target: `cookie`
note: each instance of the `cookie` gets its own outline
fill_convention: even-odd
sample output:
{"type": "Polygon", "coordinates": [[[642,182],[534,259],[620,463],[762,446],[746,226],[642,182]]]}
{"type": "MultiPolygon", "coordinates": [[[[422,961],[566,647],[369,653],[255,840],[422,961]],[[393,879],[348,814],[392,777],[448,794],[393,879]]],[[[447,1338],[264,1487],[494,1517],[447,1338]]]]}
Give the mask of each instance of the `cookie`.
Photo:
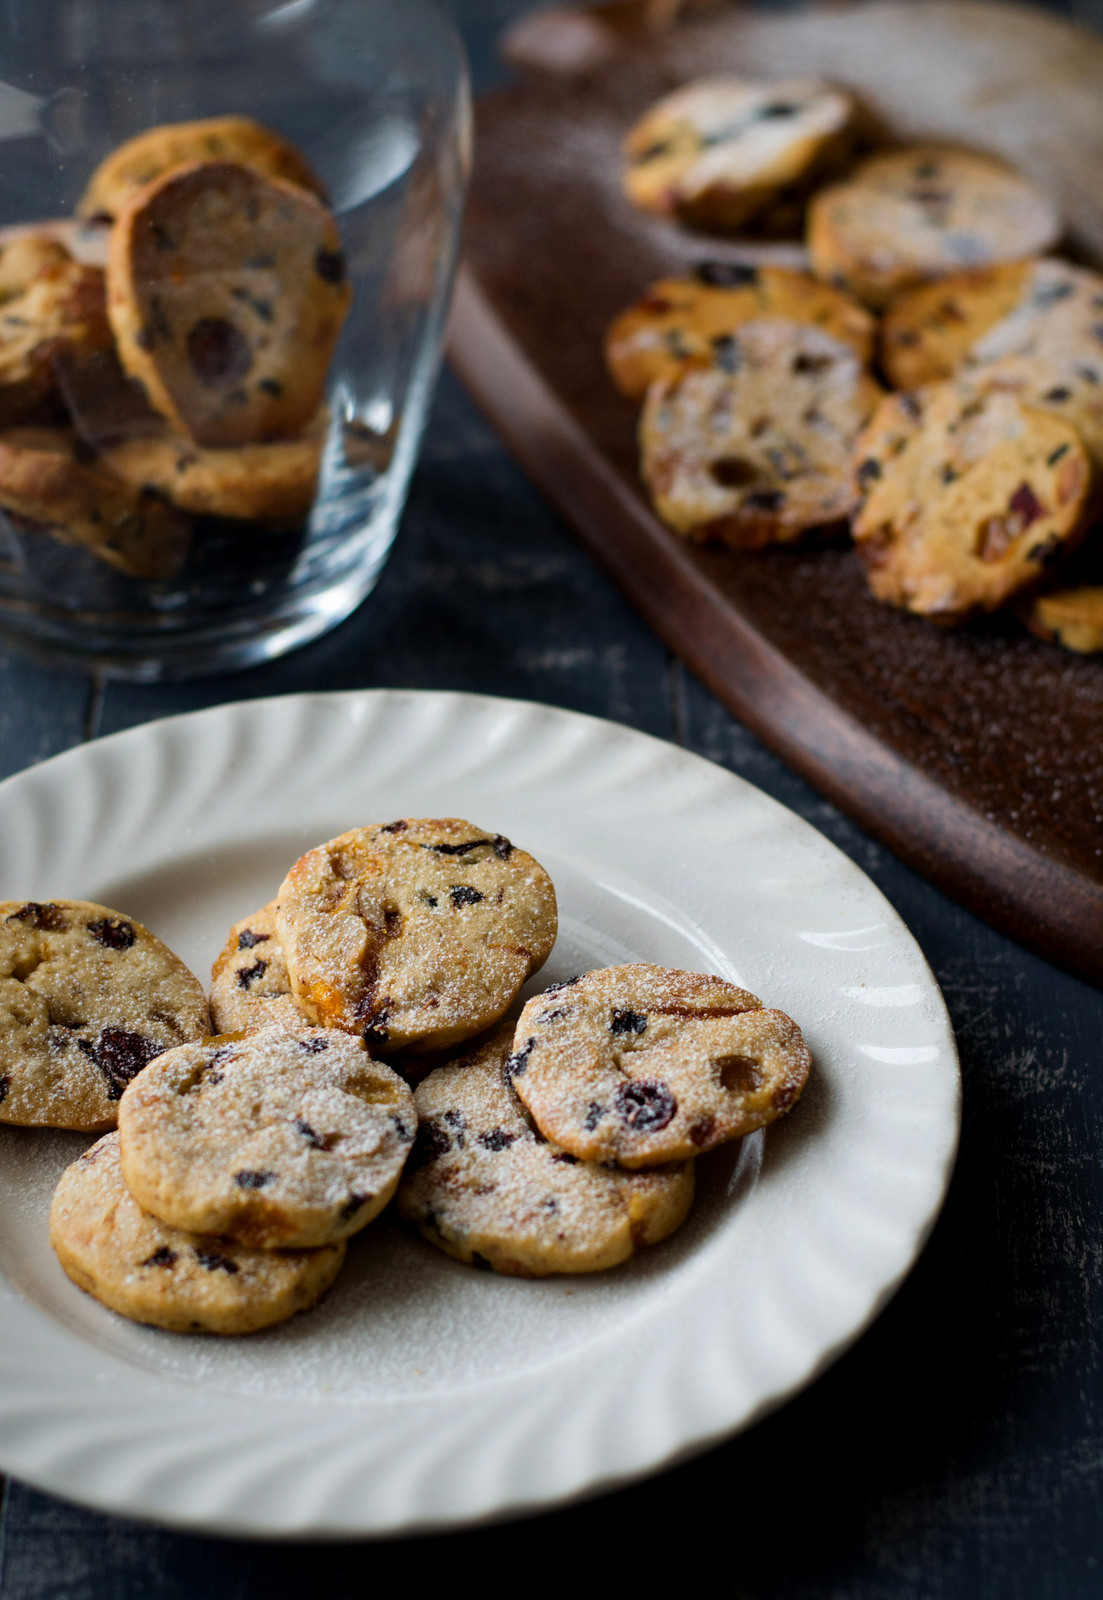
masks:
{"type": "Polygon", "coordinates": [[[301,522],[309,514],[317,489],[328,414],[323,406],[303,438],[272,443],[248,444],[232,449],[204,448],[166,428],[159,434],[144,434],[108,445],[99,453],[102,466],[136,490],[153,490],[187,513],[272,522],[301,522]]]}
{"type": "Polygon", "coordinates": [[[344,1033],[302,1027],[295,1033],[274,1026],[240,1040],[212,1040],[167,1051],[130,1085],[118,1106],[122,1167],[129,1189],[143,1208],[173,1227],[228,1237],[257,1248],[313,1248],[348,1237],[368,1224],[391,1199],[417,1129],[411,1090],[389,1067],[371,1058],[362,1042],[344,1033]]]}
{"type": "Polygon", "coordinates": [[[210,999],[211,1022],[218,1034],[247,1033],[278,1025],[293,1031],[310,1025],[293,997],[285,956],[275,926],[275,901],[235,925],[212,968],[210,999]]]}
{"type": "Polygon", "coordinates": [[[689,368],[725,362],[730,338],[748,321],[767,316],[779,316],[816,327],[851,346],[865,363],[872,357],[873,322],[868,312],[848,296],[806,274],[786,267],[703,263],[693,277],[659,280],[644,297],[617,317],[607,331],[604,349],[607,366],[619,391],[629,399],[642,400],[651,381],[676,377],[689,368]]]}
{"type": "Polygon", "coordinates": [[[742,227],[796,190],[802,191],[849,149],[855,108],[849,95],[812,80],[752,82],[733,75],[696,80],[661,99],[632,129],[623,142],[627,163],[623,181],[628,198],[640,208],[661,215],[673,215],[703,228],[730,232],[742,227]]]}
{"type": "Polygon", "coordinates": [[[687,1161],[635,1173],[581,1161],[542,1137],[503,1071],[512,1048],[513,1026],[507,1023],[469,1053],[430,1072],[415,1092],[420,1131],[397,1194],[397,1208],[429,1241],[459,1261],[519,1277],[601,1271],[629,1259],[638,1247],[657,1242],[674,1231],[688,1215],[694,1191],[694,1167],[687,1161]]]}
{"type": "Polygon", "coordinates": [[[1062,589],[1036,596],[1020,610],[1020,616],[1028,628],[1039,637],[1080,654],[1091,654],[1103,651],[1103,587],[1087,586],[1062,589]]]}
{"type": "Polygon", "coordinates": [[[908,389],[953,377],[979,339],[1029,296],[1036,263],[1020,261],[962,272],[906,291],[895,297],[887,308],[881,327],[880,362],[893,388],[908,389]]]}
{"type": "Polygon", "coordinates": [[[1062,233],[1060,215],[1052,202],[1025,178],[994,158],[936,146],[920,146],[879,154],[865,161],[846,181],[821,190],[809,205],[807,241],[814,272],[823,280],[849,290],[871,306],[880,307],[907,288],[968,269],[1024,259],[1052,248],[1062,233]]]}
{"type": "Polygon", "coordinates": [[[95,464],[86,464],[74,435],[67,428],[23,427],[0,432],[0,507],[20,529],[34,533],[47,532],[63,543],[82,546],[97,558],[129,577],[151,580],[170,576],[181,567],[191,540],[190,520],[156,493],[124,483],[95,464]]]}
{"type": "Polygon", "coordinates": [[[763,1009],[757,997],[719,978],[641,963],[594,971],[530,999],[520,1016],[507,1069],[512,1083],[543,1135],[583,1161],[612,1161],[631,1169],[688,1158],[765,1126],[793,1106],[807,1079],[812,1059],[796,1024],[781,1011],[763,1009]]]}
{"type": "Polygon", "coordinates": [[[296,438],[317,416],[333,351],[352,296],[335,220],[321,201],[304,190],[231,163],[207,163],[175,170],[139,192],[124,206],[112,230],[107,270],[108,310],[123,367],[143,385],[150,403],[180,432],[207,446],[221,447],[296,438]]]}
{"type": "Polygon", "coordinates": [[[1091,509],[1092,469],[1090,458],[1071,425],[1023,405],[1010,394],[977,395],[964,380],[951,381],[885,399],[855,447],[856,476],[865,500],[853,522],[853,534],[874,595],[887,602],[947,623],[997,608],[1044,576],[1048,565],[1075,547],[1084,534],[1091,509]]]}
{"type": "Polygon", "coordinates": [[[16,235],[0,246],[0,305],[23,293],[44,269],[68,266],[73,261],[68,251],[60,241],[48,234],[32,231],[27,231],[16,235]]]}
{"type": "Polygon", "coordinates": [[[44,903],[0,901],[0,1122],[95,1132],[115,1127],[119,1099],[132,1078],[161,1051],[204,1037],[209,1031],[207,1003],[200,984],[177,957],[140,923],[105,906],[76,899],[44,903]]]}
{"type": "Polygon", "coordinates": [[[273,1252],[247,1248],[233,1242],[169,1227],[142,1210],[124,1183],[119,1158],[119,1135],[112,1133],[99,1140],[64,1172],[55,1192],[50,1213],[50,1240],[64,1270],[74,1283],[111,1309],[132,1320],[173,1331],[243,1334],[276,1324],[316,1304],[331,1285],[343,1261],[347,1245],[343,1241],[312,1250],[273,1252]]]}
{"type": "Polygon", "coordinates": [[[269,177],[285,180],[326,198],[324,187],[296,147],[249,117],[235,115],[152,127],[115,148],[96,168],[77,206],[77,216],[107,221],[116,217],[135,192],[174,169],[199,162],[233,161],[269,177]]]}
{"type": "Polygon", "coordinates": [[[555,941],[557,929],[555,890],[540,864],[501,835],[488,833],[461,819],[407,819],[352,830],[304,855],[292,868],[278,892],[276,922],[297,1003],[315,1024],[361,1033],[373,1048],[429,1052],[472,1038],[501,1018],[530,973],[544,964],[555,941]]]}
{"type": "Polygon", "coordinates": [[[9,283],[36,267],[30,281],[6,294],[0,306],[0,427],[8,427],[29,416],[48,398],[56,385],[51,362],[63,347],[89,352],[110,347],[111,333],[107,319],[103,273],[98,268],[82,265],[68,258],[64,250],[58,260],[53,242],[32,237],[8,246],[0,263],[0,279],[7,261],[9,283]],[[9,258],[19,248],[21,257],[15,264],[9,258]]]}
{"type": "Polygon", "coordinates": [[[854,439],[882,394],[853,349],[819,330],[780,318],[765,318],[745,324],[725,341],[722,364],[651,385],[640,421],[641,473],[659,515],[675,532],[695,542],[715,541],[741,550],[797,540],[810,530],[842,521],[855,503],[849,463],[854,439]]]}

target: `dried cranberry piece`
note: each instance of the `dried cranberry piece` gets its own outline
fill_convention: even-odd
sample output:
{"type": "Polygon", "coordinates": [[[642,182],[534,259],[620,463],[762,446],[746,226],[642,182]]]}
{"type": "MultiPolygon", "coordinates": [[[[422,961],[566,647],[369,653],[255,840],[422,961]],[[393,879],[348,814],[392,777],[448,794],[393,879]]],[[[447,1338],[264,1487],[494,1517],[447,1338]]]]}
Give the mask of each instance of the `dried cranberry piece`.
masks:
{"type": "Polygon", "coordinates": [[[238,986],[247,990],[251,987],[252,983],[262,977],[268,966],[268,962],[258,958],[251,967],[239,969],[236,974],[236,982],[238,986]]]}
{"type": "Polygon", "coordinates": [[[136,938],[135,930],[130,923],[120,919],[111,919],[105,918],[88,924],[88,930],[99,943],[107,948],[117,950],[126,950],[134,945],[136,938]]]}
{"type": "Polygon", "coordinates": [[[564,1164],[579,1164],[579,1158],[568,1152],[564,1151],[559,1151],[552,1154],[552,1160],[564,1164]]]}
{"type": "Polygon", "coordinates": [[[29,902],[7,917],[7,921],[19,921],[41,931],[66,931],[69,926],[67,916],[60,906],[53,903],[39,903],[29,902]]]}
{"type": "Polygon", "coordinates": [[[450,889],[450,894],[453,906],[457,908],[466,905],[474,904],[480,902],[484,897],[481,892],[468,885],[453,885],[450,889]]]}
{"type": "Polygon", "coordinates": [[[166,1246],[161,1246],[140,1264],[144,1267],[158,1266],[169,1267],[175,1264],[178,1258],[177,1252],[166,1246]]]}
{"type": "Polygon", "coordinates": [[[502,1128],[495,1128],[486,1133],[479,1136],[478,1143],[492,1152],[498,1152],[508,1148],[516,1139],[516,1135],[507,1133],[502,1128]]]}
{"type": "Polygon", "coordinates": [[[408,1158],[408,1164],[411,1171],[415,1171],[435,1161],[451,1149],[451,1141],[447,1133],[438,1123],[427,1121],[420,1124],[413,1147],[408,1158]]]}
{"type": "Polygon", "coordinates": [[[222,387],[238,383],[250,370],[253,358],[247,340],[232,323],[222,318],[201,318],[191,329],[187,337],[188,358],[200,382],[207,387],[222,387]]]}
{"type": "Polygon", "coordinates": [[[256,932],[250,929],[245,929],[238,936],[238,949],[251,949],[261,942],[267,942],[271,936],[266,934],[256,932]]]}
{"type": "Polygon", "coordinates": [[[508,1082],[523,1074],[526,1069],[528,1059],[536,1043],[535,1037],[530,1037],[520,1049],[509,1056],[504,1065],[504,1076],[508,1082]]]}
{"type": "Polygon", "coordinates": [[[91,1049],[93,1059],[107,1081],[107,1097],[113,1101],[120,1099],[126,1087],[148,1063],[165,1049],[161,1044],[143,1035],[119,1028],[107,1027],[102,1030],[91,1049]]]}
{"type": "Polygon", "coordinates": [[[591,1132],[606,1113],[607,1107],[597,1102],[591,1102],[588,1107],[583,1122],[584,1128],[591,1132]]]}
{"type": "Polygon", "coordinates": [[[258,1190],[277,1180],[278,1174],[272,1171],[263,1171],[244,1169],[235,1174],[235,1184],[244,1189],[258,1190]]]}
{"type": "Polygon", "coordinates": [[[324,1052],[329,1048],[329,1041],[325,1039],[314,1038],[298,1041],[299,1047],[307,1053],[314,1054],[324,1052]]]}
{"type": "Polygon", "coordinates": [[[386,825],[382,825],[380,831],[384,833],[397,833],[408,829],[409,823],[404,819],[400,819],[386,825]]]}
{"type": "Polygon", "coordinates": [[[196,1249],[195,1254],[200,1264],[210,1271],[221,1270],[230,1275],[238,1274],[239,1268],[237,1263],[219,1252],[196,1249]]]}
{"type": "Polygon", "coordinates": [[[646,1015],[637,1012],[629,1008],[614,1008],[610,1025],[610,1031],[615,1035],[630,1033],[640,1034],[646,1030],[648,1023],[646,1015]]]}
{"type": "Polygon", "coordinates": [[[677,1101],[666,1084],[657,1080],[633,1080],[621,1086],[615,1098],[616,1109],[624,1121],[637,1132],[659,1131],[670,1123],[677,1111],[677,1101]]]}
{"type": "Polygon", "coordinates": [[[1021,520],[1021,529],[1024,530],[1030,526],[1032,522],[1045,515],[1045,509],[1028,483],[1024,481],[1014,492],[1009,503],[1010,511],[1021,520]]]}
{"type": "Polygon", "coordinates": [[[7,1095],[11,1083],[11,1079],[10,1075],[5,1075],[0,1078],[0,1104],[2,1104],[7,1095]]]}

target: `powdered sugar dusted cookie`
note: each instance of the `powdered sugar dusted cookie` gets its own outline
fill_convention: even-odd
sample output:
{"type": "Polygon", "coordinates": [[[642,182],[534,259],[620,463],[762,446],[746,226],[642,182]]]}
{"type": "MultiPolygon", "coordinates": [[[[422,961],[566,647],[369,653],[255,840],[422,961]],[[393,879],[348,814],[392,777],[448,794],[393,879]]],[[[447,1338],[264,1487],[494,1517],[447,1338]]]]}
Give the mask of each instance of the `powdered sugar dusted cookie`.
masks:
{"type": "Polygon", "coordinates": [[[856,476],[865,498],[852,530],[874,594],[891,603],[947,623],[1003,605],[1016,593],[1038,583],[1054,560],[1074,548],[1086,531],[1093,477],[1090,458],[1071,425],[1023,405],[1011,394],[978,395],[965,381],[953,380],[885,399],[855,447],[856,476]]]}
{"type": "Polygon", "coordinates": [[[316,1304],[333,1282],[347,1250],[343,1241],[308,1251],[264,1251],[170,1227],[143,1211],[125,1184],[120,1167],[118,1134],[108,1134],[65,1170],[55,1193],[50,1214],[50,1240],[68,1276],[82,1289],[113,1310],[135,1321],[179,1332],[244,1334],[278,1323],[316,1304]]]}
{"type": "Polygon", "coordinates": [[[293,1031],[310,1025],[294,999],[283,949],[275,925],[275,901],[234,926],[212,969],[210,1000],[211,1019],[217,1034],[252,1032],[276,1025],[293,1031]]]}
{"type": "Polygon", "coordinates": [[[509,1021],[470,1052],[432,1071],[415,1090],[420,1132],[399,1189],[397,1207],[434,1245],[461,1261],[522,1278],[604,1270],[628,1259],[639,1246],[657,1242],[675,1230],[688,1214],[694,1187],[693,1164],[685,1161],[634,1173],[579,1160],[541,1135],[503,1070],[512,1048],[514,1027],[509,1021]]]}
{"type": "Polygon", "coordinates": [[[319,199],[302,189],[233,163],[208,163],[177,169],[138,192],[125,205],[112,230],[107,273],[109,313],[123,367],[144,386],[151,405],[199,444],[217,447],[296,438],[319,411],[331,357],[352,296],[335,219],[319,199]]]}
{"type": "Polygon", "coordinates": [[[816,276],[849,290],[872,306],[882,306],[903,289],[970,268],[1024,259],[1050,249],[1061,236],[1058,208],[1028,180],[992,157],[936,146],[920,146],[875,155],[863,163],[845,182],[821,190],[810,203],[808,218],[808,246],[816,276]]]}
{"type": "Polygon", "coordinates": [[[719,978],[642,964],[596,970],[533,998],[522,1011],[508,1068],[512,1084],[544,1135],[584,1161],[613,1161],[631,1169],[684,1159],[760,1128],[787,1111],[801,1094],[812,1062],[797,1025],[783,1012],[763,1009],[758,998],[719,978]]]}
{"type": "Polygon", "coordinates": [[[47,903],[0,901],[0,1122],[93,1131],[114,1127],[119,1099],[130,1080],[156,1055],[181,1043],[202,1038],[210,1028],[202,986],[178,958],[138,922],[107,907],[83,901],[66,900],[47,903]]]}
{"type": "Polygon", "coordinates": [[[868,312],[843,292],[821,283],[808,274],[785,267],[703,263],[693,277],[661,280],[652,285],[644,297],[613,320],[605,337],[605,358],[618,390],[632,400],[642,400],[651,381],[675,377],[691,366],[723,365],[728,356],[730,339],[746,322],[765,316],[779,316],[818,328],[852,347],[863,361],[871,359],[874,323],[868,312]]]}
{"type": "Polygon", "coordinates": [[[128,1186],[141,1206],[171,1226],[225,1236],[262,1249],[315,1247],[348,1237],[381,1212],[393,1193],[417,1128],[411,1090],[389,1067],[372,1059],[361,1042],[345,1033],[305,1028],[295,1033],[271,1027],[241,1040],[188,1045],[166,1053],[129,1086],[118,1108],[122,1167],[128,1186]]]}
{"type": "Polygon", "coordinates": [[[798,539],[809,530],[841,521],[855,504],[849,462],[854,440],[882,393],[852,348],[818,330],[777,317],[749,322],[728,338],[720,365],[652,384],[640,421],[641,473],[659,514],[674,531],[696,542],[714,541],[745,550],[798,539]]]}
{"type": "Polygon", "coordinates": [[[173,169],[199,162],[230,161],[250,167],[260,173],[301,186],[325,198],[324,188],[301,153],[290,143],[249,117],[235,115],[159,126],[148,129],[114,149],[94,171],[77,207],[79,217],[114,219],[134,193],[173,169]]]}
{"type": "Polygon", "coordinates": [[[1039,637],[1058,644],[1076,653],[1091,654],[1103,651],[1103,587],[1084,586],[1057,590],[1035,597],[1021,608],[1019,613],[1028,628],[1039,637]]]}
{"type": "Polygon", "coordinates": [[[855,104],[847,93],[807,79],[764,83],[720,75],[690,83],[662,99],[637,123],[625,139],[625,187],[630,199],[644,210],[679,216],[702,227],[728,231],[738,229],[794,190],[802,190],[850,147],[855,104]]]}
{"type": "Polygon", "coordinates": [[[297,1002],[314,1023],[361,1033],[374,1048],[422,1052],[437,1050],[474,1036],[501,1018],[529,974],[544,964],[556,939],[557,923],[554,889],[543,867],[507,839],[455,818],[407,819],[353,830],[305,854],[288,874],[277,896],[276,924],[297,1002]]]}

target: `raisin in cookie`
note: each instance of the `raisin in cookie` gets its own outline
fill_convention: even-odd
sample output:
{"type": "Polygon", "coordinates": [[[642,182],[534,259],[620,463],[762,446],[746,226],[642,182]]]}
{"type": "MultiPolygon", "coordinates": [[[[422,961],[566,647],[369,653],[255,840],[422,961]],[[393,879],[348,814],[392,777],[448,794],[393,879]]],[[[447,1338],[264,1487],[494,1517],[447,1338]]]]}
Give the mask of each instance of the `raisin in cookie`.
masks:
{"type": "Polygon", "coordinates": [[[781,1011],[763,1009],[758,998],[718,978],[642,964],[597,970],[532,998],[522,1011],[508,1068],[511,1083],[544,1135],[584,1161],[613,1161],[631,1169],[684,1159],[763,1127],[788,1110],[803,1091],[812,1060],[797,1025],[781,1011]]]}
{"type": "Polygon", "coordinates": [[[1030,182],[994,158],[935,146],[921,146],[876,155],[863,163],[851,177],[816,194],[809,207],[807,243],[816,275],[852,292],[871,306],[881,307],[903,289],[970,268],[1023,259],[1051,248],[1061,236],[1061,221],[1055,205],[1030,182]]]}
{"type": "Polygon", "coordinates": [[[276,1324],[317,1303],[333,1282],[346,1254],[344,1240],[315,1250],[273,1252],[248,1248],[234,1242],[170,1227],[143,1211],[128,1189],[120,1167],[118,1134],[107,1134],[65,1171],[55,1192],[50,1215],[50,1239],[64,1269],[72,1281],[103,1304],[129,1319],[173,1331],[243,1334],[276,1324]]]}
{"type": "Polygon", "coordinates": [[[293,1030],[310,1025],[293,997],[286,960],[275,924],[275,902],[271,903],[234,926],[212,969],[210,1000],[211,1021],[218,1034],[246,1033],[276,1025],[293,1030]]]}
{"type": "Polygon", "coordinates": [[[416,1114],[410,1089],[388,1066],[371,1058],[362,1042],[345,1033],[306,1028],[293,1033],[274,1026],[239,1040],[187,1045],[165,1053],[129,1086],[119,1106],[121,1157],[125,1181],[141,1206],[171,1226],[228,1237],[259,1248],[310,1248],[337,1241],[359,1231],[384,1208],[394,1191],[416,1131],[416,1114]]]}
{"type": "Polygon", "coordinates": [[[638,1247],[657,1242],[674,1231],[687,1216],[695,1188],[693,1163],[686,1161],[635,1173],[581,1161],[542,1137],[503,1071],[512,1048],[513,1026],[507,1023],[469,1053],[432,1071],[415,1092],[420,1131],[398,1191],[397,1208],[429,1241],[459,1261],[522,1277],[600,1271],[626,1261],[638,1247]]]}
{"type": "Polygon", "coordinates": [[[352,296],[335,220],[321,201],[304,190],[231,163],[206,163],[176,170],[139,192],[126,204],[112,230],[107,272],[108,310],[123,367],[144,386],[150,403],[179,430],[205,446],[231,446],[298,437],[318,412],[333,351],[352,296]]]}
{"type": "Polygon", "coordinates": [[[118,146],[94,171],[77,207],[78,216],[106,220],[115,219],[134,193],[174,169],[199,162],[230,161],[310,190],[324,199],[326,190],[296,147],[251,118],[236,115],[153,127],[118,146]]]}
{"type": "Polygon", "coordinates": [[[624,145],[627,164],[624,180],[627,196],[640,208],[663,215],[676,215],[697,226],[724,231],[737,230],[796,189],[802,192],[850,147],[855,108],[849,95],[817,82],[802,80],[760,84],[729,75],[695,81],[660,100],[630,131],[624,145]]]}
{"type": "Polygon", "coordinates": [[[130,1080],[154,1057],[178,1044],[203,1038],[209,1030],[207,1004],[200,984],[179,959],[137,921],[96,903],[69,900],[45,903],[0,901],[0,1122],[96,1131],[115,1127],[118,1101],[130,1080]]]}
{"type": "Polygon", "coordinates": [[[703,263],[690,278],[659,280],[639,302],[620,314],[609,327],[605,340],[605,359],[618,390],[631,400],[642,400],[651,381],[676,377],[691,366],[726,365],[732,337],[746,322],[766,316],[778,316],[816,327],[851,346],[863,361],[871,359],[874,325],[869,313],[848,296],[804,273],[785,267],[703,263]]]}
{"type": "Polygon", "coordinates": [[[810,530],[844,520],[855,502],[849,462],[854,439],[882,395],[852,348],[818,330],[777,317],[748,322],[727,340],[723,367],[689,371],[678,378],[651,385],[640,423],[641,473],[658,513],[674,531],[695,542],[717,541],[742,550],[796,540],[810,530]]]}
{"type": "MultiPolygon", "coordinates": [[[[33,413],[54,390],[53,361],[63,348],[86,353],[110,347],[111,333],[106,314],[104,275],[100,269],[72,261],[63,250],[58,260],[53,241],[27,241],[18,262],[9,264],[9,279],[16,279],[39,262],[30,280],[0,303],[0,427],[7,427],[33,413]]],[[[17,248],[13,243],[6,254],[17,248]]]]}
{"type": "Polygon", "coordinates": [[[407,819],[353,830],[305,854],[288,874],[278,893],[276,922],[297,1002],[315,1024],[361,1033],[373,1047],[422,1053],[444,1048],[480,1033],[503,1015],[530,973],[542,966],[556,941],[557,921],[554,887],[540,864],[501,835],[489,834],[461,819],[407,819]]]}
{"type": "Polygon", "coordinates": [[[23,427],[0,432],[0,507],[19,529],[32,533],[47,532],[62,543],[82,546],[98,559],[126,575],[147,580],[169,577],[179,569],[188,551],[191,535],[191,520],[156,493],[129,485],[95,464],[86,464],[75,436],[67,428],[23,427]]]}
{"type": "Polygon", "coordinates": [[[107,445],[99,455],[101,465],[136,490],[154,490],[188,513],[270,522],[300,522],[308,515],[316,492],[328,413],[323,407],[305,435],[298,439],[240,446],[234,449],[204,448],[166,428],[159,434],[146,434],[107,445]]]}
{"type": "Polygon", "coordinates": [[[1092,466],[1083,444],[1068,423],[1022,405],[1012,394],[977,395],[966,383],[954,380],[885,399],[856,445],[856,478],[866,498],[853,523],[853,533],[874,594],[882,600],[943,622],[957,622],[972,613],[994,610],[1042,577],[1049,563],[1074,548],[1084,534],[1091,507],[1092,466]]]}
{"type": "Polygon", "coordinates": [[[1086,586],[1056,590],[1035,597],[1021,609],[1019,614],[1029,630],[1039,637],[1079,654],[1093,654],[1103,651],[1103,587],[1086,586]]]}

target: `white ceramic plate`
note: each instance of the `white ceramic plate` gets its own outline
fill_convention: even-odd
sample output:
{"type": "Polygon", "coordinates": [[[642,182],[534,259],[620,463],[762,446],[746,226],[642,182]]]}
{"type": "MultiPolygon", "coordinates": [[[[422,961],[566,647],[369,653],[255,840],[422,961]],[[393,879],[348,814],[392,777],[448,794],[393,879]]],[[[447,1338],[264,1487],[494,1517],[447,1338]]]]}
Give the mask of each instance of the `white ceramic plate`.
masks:
{"type": "Polygon", "coordinates": [[[942,1201],[956,1147],[960,1091],[954,1043],[938,987],[907,928],[860,870],[804,822],[741,780],[698,758],[625,728],[546,707],[464,695],[381,691],[241,703],[150,725],[75,749],[0,785],[0,897],[97,899],[140,918],[205,975],[230,923],[267,901],[300,851],[353,825],[401,815],[460,815],[515,838],[551,871],[561,904],[560,941],[535,987],[597,965],[640,959],[723,974],[798,1018],[815,1055],[815,1073],[797,1110],[771,1130],[701,1159],[696,1208],[680,1233],[623,1267],[596,1277],[516,1282],[456,1265],[385,1216],[354,1240],[342,1275],[321,1308],[267,1333],[237,1340],[179,1336],[126,1323],[68,1283],[47,1244],[47,1212],[56,1176],[89,1141],[80,1135],[0,1128],[0,1469],[101,1509],[229,1533],[334,1537],[445,1526],[550,1504],[654,1469],[746,1425],[809,1381],[867,1326],[913,1263],[942,1201]]]}

